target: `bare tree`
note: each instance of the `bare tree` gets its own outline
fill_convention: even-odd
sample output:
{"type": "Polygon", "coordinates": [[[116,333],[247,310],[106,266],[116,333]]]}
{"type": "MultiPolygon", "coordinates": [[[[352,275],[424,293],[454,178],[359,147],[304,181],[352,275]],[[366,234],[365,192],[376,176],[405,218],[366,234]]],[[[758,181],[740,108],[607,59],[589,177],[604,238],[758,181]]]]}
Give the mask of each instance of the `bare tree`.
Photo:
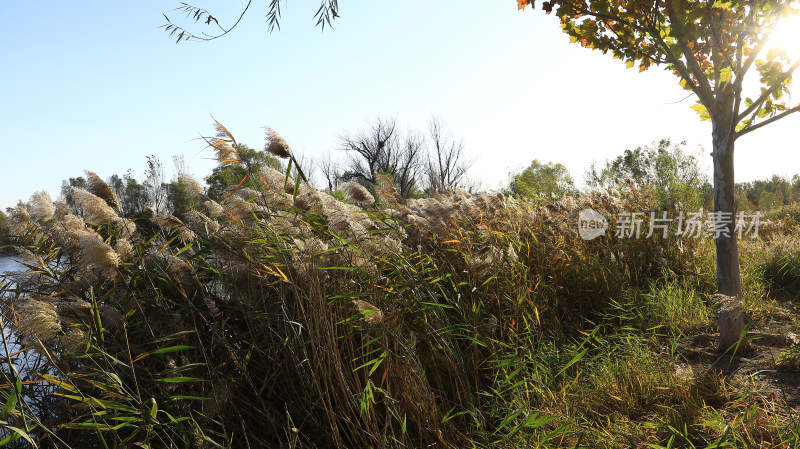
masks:
{"type": "Polygon", "coordinates": [[[382,173],[390,176],[398,187],[403,197],[409,197],[417,187],[420,171],[423,164],[425,153],[425,146],[424,139],[417,134],[409,132],[403,135],[399,129],[395,118],[384,119],[379,117],[372,123],[368,129],[354,136],[345,135],[340,138],[340,149],[350,153],[350,157],[341,176],[343,180],[358,182],[365,185],[375,184],[377,175],[382,173]]]}
{"type": "Polygon", "coordinates": [[[327,153],[323,158],[318,161],[317,167],[322,174],[327,184],[327,188],[332,191],[336,187],[339,178],[341,178],[342,173],[337,163],[332,160],[330,153],[327,153]]]}
{"type": "Polygon", "coordinates": [[[465,147],[462,139],[457,139],[449,132],[445,130],[442,121],[437,117],[433,117],[429,124],[428,133],[430,147],[427,166],[427,175],[428,191],[445,192],[463,188],[470,183],[465,174],[474,163],[474,159],[468,159],[465,153],[465,147]]]}
{"type": "Polygon", "coordinates": [[[147,168],[145,172],[145,183],[148,192],[150,207],[152,207],[156,214],[163,212],[166,205],[167,196],[166,191],[162,186],[165,182],[165,173],[163,164],[154,154],[147,157],[147,168]]]}

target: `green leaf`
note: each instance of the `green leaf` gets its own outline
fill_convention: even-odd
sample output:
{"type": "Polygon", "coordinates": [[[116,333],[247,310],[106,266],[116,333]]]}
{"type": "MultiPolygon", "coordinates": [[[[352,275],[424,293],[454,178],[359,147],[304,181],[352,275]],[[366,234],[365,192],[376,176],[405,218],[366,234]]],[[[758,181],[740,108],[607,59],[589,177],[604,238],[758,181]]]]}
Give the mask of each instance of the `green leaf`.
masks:
{"type": "Polygon", "coordinates": [[[170,353],[180,351],[187,350],[196,348],[194,346],[182,345],[173,346],[159,349],[150,352],[151,355],[158,354],[170,353]]]}
{"type": "Polygon", "coordinates": [[[4,421],[0,420],[0,426],[10,430],[15,433],[10,435],[1,441],[0,442],[0,446],[3,446],[15,440],[17,437],[21,437],[27,441],[34,448],[38,447],[28,434],[19,428],[15,427],[4,421]]]}
{"type": "Polygon", "coordinates": [[[709,121],[711,120],[710,113],[709,115],[707,108],[701,103],[699,102],[694,105],[690,108],[693,110],[699,115],[700,115],[701,120],[705,121],[709,121]]]}
{"type": "Polygon", "coordinates": [[[153,380],[159,382],[172,383],[180,383],[199,382],[203,382],[204,380],[199,378],[191,377],[185,377],[180,376],[176,377],[170,377],[158,379],[153,380]]]}
{"type": "Polygon", "coordinates": [[[156,401],[155,398],[151,398],[149,402],[151,403],[149,413],[150,418],[155,419],[158,411],[158,406],[156,401]]]}

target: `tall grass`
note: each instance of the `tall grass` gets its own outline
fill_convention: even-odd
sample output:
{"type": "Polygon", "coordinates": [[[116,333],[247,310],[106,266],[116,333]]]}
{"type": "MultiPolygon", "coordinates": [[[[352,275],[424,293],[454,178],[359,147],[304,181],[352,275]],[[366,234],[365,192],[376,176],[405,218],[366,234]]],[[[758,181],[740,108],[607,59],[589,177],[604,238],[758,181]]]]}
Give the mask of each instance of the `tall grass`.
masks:
{"type": "MultiPolygon", "coordinates": [[[[675,367],[674,336],[711,329],[708,283],[697,264],[707,258],[702,241],[608,236],[586,242],[577,233],[578,212],[589,207],[608,216],[655,207],[648,192],[575,194],[553,203],[534,204],[493,193],[456,193],[403,201],[389,179],[383,176],[371,192],[350,184],[337,197],[289,174],[297,163],[283,140],[272,135],[276,155],[290,158],[287,173],[244,166],[249,182],[230,187],[219,204],[192,188],[191,209],[181,216],[119,217],[101,179],[74,193],[82,213],[75,216],[63,203],[40,195],[8,217],[18,249],[29,269],[12,277],[17,286],[4,285],[5,319],[14,325],[26,348],[7,357],[0,418],[8,423],[5,438],[46,447],[284,447],[296,448],[565,447],[711,444],[715,441],[796,441],[797,433],[778,412],[762,410],[755,396],[711,371],[687,374],[675,367]],[[753,436],[751,422],[724,413],[743,409],[759,423],[780,423],[781,427],[753,436]],[[41,355],[39,366],[14,363],[21,354],[41,355]]],[[[224,164],[239,165],[229,132],[220,127],[220,136],[209,140],[224,164]]]]}

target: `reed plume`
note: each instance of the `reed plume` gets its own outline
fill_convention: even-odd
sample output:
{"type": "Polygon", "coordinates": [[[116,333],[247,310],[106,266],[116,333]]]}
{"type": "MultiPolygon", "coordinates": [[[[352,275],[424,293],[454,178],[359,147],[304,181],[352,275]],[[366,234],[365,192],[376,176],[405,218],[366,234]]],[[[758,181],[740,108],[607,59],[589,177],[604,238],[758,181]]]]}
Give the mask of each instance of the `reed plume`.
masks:
{"type": "Polygon", "coordinates": [[[79,231],[79,239],[81,247],[81,256],[84,263],[90,266],[97,268],[101,275],[108,277],[112,277],[120,262],[119,256],[112,247],[105,243],[97,233],[87,230],[79,231]]]}
{"type": "Polygon", "coordinates": [[[114,246],[114,250],[119,256],[123,260],[127,260],[131,259],[135,257],[136,253],[135,249],[127,239],[122,238],[117,240],[114,246]]]}
{"type": "Polygon", "coordinates": [[[199,206],[206,211],[211,217],[215,218],[219,218],[225,216],[225,210],[223,206],[213,200],[209,199],[204,201],[199,206]]]}
{"type": "Polygon", "coordinates": [[[380,325],[383,320],[383,314],[378,308],[371,304],[365,301],[361,300],[353,300],[353,303],[360,314],[361,313],[363,315],[362,320],[370,326],[374,327],[380,325]]]}
{"type": "Polygon", "coordinates": [[[192,176],[184,173],[178,176],[179,183],[184,187],[186,193],[193,204],[197,204],[195,202],[206,196],[205,195],[205,190],[203,186],[192,176]]]}
{"type": "Polygon", "coordinates": [[[107,205],[113,209],[119,209],[119,199],[117,195],[110,186],[93,171],[85,170],[85,174],[87,175],[88,187],[88,191],[105,201],[107,205]]]}
{"type": "Polygon", "coordinates": [[[264,149],[267,152],[279,158],[289,158],[291,155],[291,151],[287,142],[271,127],[265,127],[265,133],[266,141],[264,149]]]}
{"type": "Polygon", "coordinates": [[[345,197],[351,202],[359,206],[364,207],[375,203],[375,199],[365,187],[358,183],[353,181],[349,181],[339,185],[338,190],[344,193],[345,197]]]}
{"type": "Polygon", "coordinates": [[[98,224],[111,224],[121,222],[120,218],[112,208],[108,204],[105,200],[90,192],[84,189],[73,187],[73,197],[75,202],[83,211],[88,221],[98,224]]]}
{"type": "Polygon", "coordinates": [[[30,214],[34,220],[41,222],[49,221],[55,215],[55,207],[49,195],[44,190],[33,194],[29,203],[30,205],[30,214]]]}
{"type": "Polygon", "coordinates": [[[7,208],[7,223],[10,234],[16,236],[21,236],[26,233],[31,225],[31,217],[27,209],[24,205],[20,204],[13,208],[7,208]]]}
{"type": "Polygon", "coordinates": [[[20,305],[16,307],[16,311],[20,318],[19,323],[19,331],[35,341],[46,343],[56,336],[61,329],[59,317],[51,302],[39,299],[27,298],[20,305]]]}

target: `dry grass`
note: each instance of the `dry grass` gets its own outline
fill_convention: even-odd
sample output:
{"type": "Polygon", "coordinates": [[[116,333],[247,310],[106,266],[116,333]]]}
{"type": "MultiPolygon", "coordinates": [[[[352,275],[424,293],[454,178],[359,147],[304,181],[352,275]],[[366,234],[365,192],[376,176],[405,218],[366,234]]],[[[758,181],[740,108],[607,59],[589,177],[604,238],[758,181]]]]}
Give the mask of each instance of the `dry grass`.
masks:
{"type": "MultiPolygon", "coordinates": [[[[37,337],[55,364],[45,379],[59,392],[48,424],[23,431],[35,437],[76,447],[275,447],[311,448],[530,447],[627,447],[651,444],[690,447],[722,441],[745,445],[797,440],[797,428],[778,407],[769,408],[753,385],[734,384],[712,371],[679,370],[670,336],[709,328],[708,280],[704,269],[709,249],[698,241],[603,237],[586,242],[576,232],[579,210],[590,207],[606,216],[654,207],[646,192],[576,194],[551,203],[514,200],[496,192],[470,194],[464,191],[403,201],[385,176],[375,188],[376,198],[353,186],[349,205],[304,183],[270,169],[248,174],[262,183],[258,189],[231,186],[221,204],[205,198],[195,186],[196,207],[179,218],[165,215],[141,219],[132,225],[118,216],[100,194],[75,190],[83,215],[75,216],[56,203],[51,219],[40,197],[33,214],[21,206],[10,215],[18,245],[26,247],[45,268],[18,278],[23,293],[13,304],[24,332],[37,337]],[[80,320],[38,302],[44,297],[83,305],[80,320]]],[[[220,124],[214,146],[222,164],[236,164],[233,136],[220,124]]],[[[35,422],[34,405],[25,414],[35,422]]]]}

